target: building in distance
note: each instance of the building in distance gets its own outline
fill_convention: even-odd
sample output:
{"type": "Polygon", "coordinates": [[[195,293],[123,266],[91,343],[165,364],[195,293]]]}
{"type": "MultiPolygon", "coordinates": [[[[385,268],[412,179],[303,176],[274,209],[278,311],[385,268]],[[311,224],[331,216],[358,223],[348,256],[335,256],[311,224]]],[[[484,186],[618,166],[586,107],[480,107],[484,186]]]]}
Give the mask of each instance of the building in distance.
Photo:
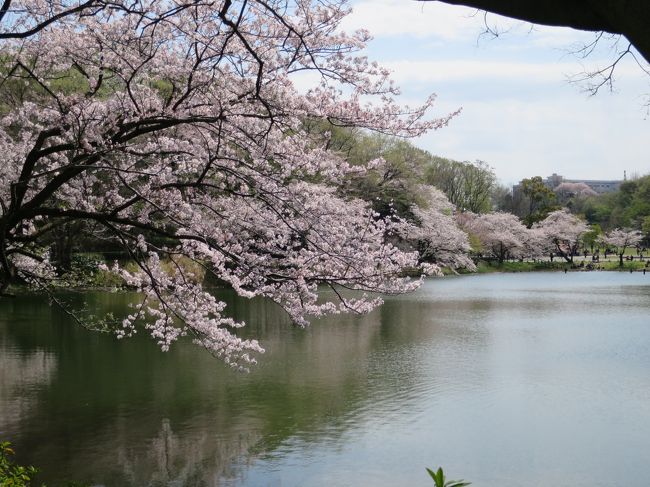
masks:
{"type": "MultiPolygon", "coordinates": [[[[570,187],[570,185],[577,185],[586,186],[592,190],[595,194],[601,194],[613,192],[618,190],[621,184],[625,179],[625,175],[623,180],[602,180],[580,179],[567,179],[560,175],[554,173],[550,176],[546,177],[543,181],[544,185],[554,191],[562,185],[564,187],[570,187]]],[[[521,189],[521,182],[513,186],[513,196],[518,194],[521,189]]]]}

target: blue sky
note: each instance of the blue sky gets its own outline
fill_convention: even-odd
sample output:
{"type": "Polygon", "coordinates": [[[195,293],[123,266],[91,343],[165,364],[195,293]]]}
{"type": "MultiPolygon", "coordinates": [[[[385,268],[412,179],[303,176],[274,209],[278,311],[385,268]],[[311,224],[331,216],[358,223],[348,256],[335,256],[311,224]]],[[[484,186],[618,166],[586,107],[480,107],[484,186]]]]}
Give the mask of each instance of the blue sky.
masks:
{"type": "Polygon", "coordinates": [[[444,114],[462,107],[462,113],[447,127],[417,139],[416,145],[438,155],[459,160],[484,160],[492,166],[503,183],[510,184],[534,175],[546,176],[556,172],[570,178],[601,179],[622,179],[624,169],[628,175],[650,173],[650,119],[644,97],[650,93],[650,78],[630,59],[618,67],[614,93],[604,90],[593,98],[582,92],[580,87],[568,82],[567,77],[584,71],[585,67],[603,65],[610,59],[608,49],[601,49],[584,61],[567,52],[578,43],[591,41],[594,34],[563,28],[540,27],[488,14],[487,22],[505,31],[498,37],[480,35],[484,30],[483,14],[469,8],[450,6],[436,2],[418,2],[407,0],[357,0],[351,3],[355,11],[343,23],[346,30],[365,28],[374,36],[366,55],[394,70],[394,77],[402,90],[404,103],[413,104],[421,103],[432,91],[438,95],[437,114],[444,114]]]}

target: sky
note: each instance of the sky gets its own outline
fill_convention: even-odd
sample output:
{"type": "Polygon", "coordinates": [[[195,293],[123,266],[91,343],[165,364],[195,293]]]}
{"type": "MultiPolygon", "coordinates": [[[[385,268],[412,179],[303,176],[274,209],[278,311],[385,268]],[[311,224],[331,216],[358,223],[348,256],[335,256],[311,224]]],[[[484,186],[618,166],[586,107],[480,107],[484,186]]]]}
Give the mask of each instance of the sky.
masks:
{"type": "Polygon", "coordinates": [[[646,98],[650,93],[650,77],[630,58],[617,67],[614,93],[605,89],[591,98],[581,87],[568,81],[569,77],[597,65],[607,65],[612,58],[607,45],[584,60],[570,53],[578,44],[591,42],[595,34],[564,28],[537,26],[489,14],[486,22],[501,31],[498,37],[483,34],[485,26],[484,14],[473,9],[432,2],[418,2],[410,0],[356,0],[352,2],[353,13],[343,21],[344,30],[367,29],[373,36],[365,55],[393,70],[393,77],[402,90],[401,103],[412,105],[422,104],[430,93],[438,95],[433,115],[443,115],[462,108],[461,113],[446,127],[416,139],[414,144],[436,155],[463,161],[483,160],[492,165],[501,183],[510,185],[526,177],[560,174],[570,179],[623,179],[624,170],[629,176],[650,174],[650,120],[646,98]]]}

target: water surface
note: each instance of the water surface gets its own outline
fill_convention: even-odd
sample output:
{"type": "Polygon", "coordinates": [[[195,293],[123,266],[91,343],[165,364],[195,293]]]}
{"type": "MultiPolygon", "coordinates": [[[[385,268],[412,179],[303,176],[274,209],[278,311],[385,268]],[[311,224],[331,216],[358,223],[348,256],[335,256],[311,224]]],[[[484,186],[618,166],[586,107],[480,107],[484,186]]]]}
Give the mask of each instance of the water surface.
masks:
{"type": "MultiPolygon", "coordinates": [[[[259,336],[267,351],[251,374],[235,373],[192,344],[181,343],[165,354],[143,335],[124,341],[82,329],[38,296],[0,301],[0,438],[12,440],[22,462],[37,465],[49,486],[71,479],[107,486],[430,486],[424,467],[443,465],[452,478],[464,477],[478,487],[650,485],[650,275],[594,272],[485,275],[428,280],[417,293],[388,299],[385,305],[368,316],[340,316],[316,321],[308,330],[292,328],[280,309],[267,301],[238,299],[229,292],[219,292],[236,318],[247,321],[249,334],[259,336]]],[[[92,308],[123,313],[134,295],[95,293],[85,296],[92,308]]]]}

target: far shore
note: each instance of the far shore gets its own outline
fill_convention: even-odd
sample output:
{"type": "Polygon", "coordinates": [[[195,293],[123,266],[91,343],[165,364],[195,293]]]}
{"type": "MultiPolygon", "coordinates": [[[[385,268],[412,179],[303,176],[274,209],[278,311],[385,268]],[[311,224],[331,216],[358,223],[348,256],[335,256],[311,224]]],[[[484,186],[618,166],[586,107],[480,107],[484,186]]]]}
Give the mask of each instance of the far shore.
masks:
{"type": "MultiPolygon", "coordinates": [[[[593,263],[590,258],[584,260],[582,256],[576,256],[573,263],[557,258],[552,261],[548,258],[536,260],[508,260],[501,263],[494,260],[479,260],[476,264],[476,271],[471,271],[460,269],[441,268],[444,275],[464,275],[498,273],[547,272],[581,272],[616,271],[621,272],[650,274],[650,259],[640,260],[637,256],[632,260],[624,260],[622,267],[618,258],[613,257],[593,263]]],[[[74,279],[67,281],[68,285],[64,286],[54,286],[55,289],[82,292],[104,291],[109,292],[132,290],[119,275],[108,269],[102,269],[98,260],[94,262],[89,262],[74,271],[74,279]]],[[[206,288],[228,288],[228,284],[206,274],[204,269],[200,269],[195,265],[186,261],[180,261],[181,267],[200,279],[206,288]]],[[[9,290],[9,294],[21,294],[28,289],[20,285],[12,285],[9,290]]],[[[135,264],[127,263],[125,267],[132,272],[135,268],[135,264]]],[[[167,263],[163,261],[163,267],[171,268],[167,263]]],[[[416,273],[406,273],[414,277],[418,277],[416,273]]]]}
{"type": "MultiPolygon", "coordinates": [[[[572,263],[563,259],[561,260],[556,258],[552,262],[549,260],[527,261],[506,261],[502,263],[491,261],[478,261],[476,273],[480,274],[487,273],[500,273],[534,272],[538,271],[579,272],[615,271],[624,272],[646,272],[650,273],[650,266],[647,266],[648,260],[640,260],[624,261],[622,267],[618,259],[606,260],[598,262],[591,262],[591,260],[576,260],[572,263]]],[[[469,272],[463,272],[463,274],[472,274],[469,272]]],[[[444,273],[452,273],[454,272],[448,271],[444,273]]]]}

